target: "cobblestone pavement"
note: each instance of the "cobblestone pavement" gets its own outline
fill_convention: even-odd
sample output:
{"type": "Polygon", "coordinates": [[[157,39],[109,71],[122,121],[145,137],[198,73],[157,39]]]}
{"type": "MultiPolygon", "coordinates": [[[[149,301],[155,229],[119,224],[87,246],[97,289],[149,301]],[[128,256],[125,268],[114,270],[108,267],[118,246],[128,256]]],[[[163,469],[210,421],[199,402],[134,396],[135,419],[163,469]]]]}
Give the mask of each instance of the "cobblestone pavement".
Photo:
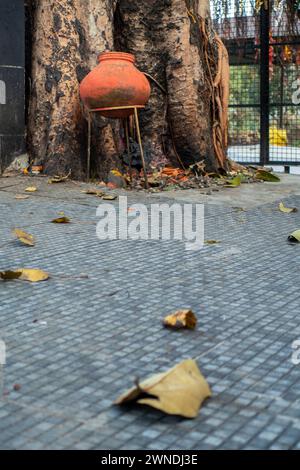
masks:
{"type": "MultiPolygon", "coordinates": [[[[223,242],[215,246],[207,246],[199,252],[186,252],[182,242],[130,241],[100,241],[95,237],[96,209],[101,200],[79,192],[85,186],[73,183],[49,186],[45,179],[34,179],[40,190],[21,202],[15,199],[16,192],[23,193],[29,182],[26,178],[0,180],[0,252],[1,268],[34,267],[48,271],[53,277],[46,283],[0,282],[0,337],[7,345],[7,363],[3,370],[3,389],[0,401],[0,449],[266,449],[300,449],[300,367],[292,364],[292,343],[300,337],[300,246],[291,246],[286,241],[288,233],[300,227],[300,213],[285,215],[277,210],[278,201],[242,212],[220,205],[206,205],[205,237],[223,242]],[[205,403],[197,419],[189,420],[167,416],[146,407],[121,408],[112,406],[113,400],[133,383],[134,377],[142,378],[167,369],[189,357],[195,358],[212,388],[213,397],[205,403]],[[198,314],[199,324],[195,332],[172,332],[161,327],[163,315],[183,307],[190,307],[198,314]],[[19,226],[36,236],[38,242],[35,248],[24,247],[12,240],[11,230],[19,226]],[[73,219],[70,225],[54,225],[49,222],[60,210],[73,219]],[[21,390],[14,391],[14,384],[20,384],[21,390]]],[[[129,195],[129,202],[152,202],[167,198],[143,193],[129,195]]],[[[285,199],[286,204],[300,207],[300,196],[285,199]]]]}

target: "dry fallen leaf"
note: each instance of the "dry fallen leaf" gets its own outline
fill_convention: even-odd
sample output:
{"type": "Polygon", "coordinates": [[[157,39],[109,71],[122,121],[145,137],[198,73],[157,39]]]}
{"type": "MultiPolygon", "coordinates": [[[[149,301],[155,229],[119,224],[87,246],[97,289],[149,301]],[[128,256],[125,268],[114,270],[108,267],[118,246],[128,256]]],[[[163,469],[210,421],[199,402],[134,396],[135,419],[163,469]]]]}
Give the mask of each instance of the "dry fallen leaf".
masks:
{"type": "Polygon", "coordinates": [[[63,176],[55,175],[54,177],[48,180],[48,184],[52,184],[66,182],[69,178],[71,175],[71,171],[67,174],[69,175],[63,176]]]}
{"type": "Polygon", "coordinates": [[[102,197],[106,194],[104,192],[96,189],[90,189],[81,191],[83,193],[89,195],[94,195],[98,197],[102,197]]]}
{"type": "Polygon", "coordinates": [[[112,201],[117,199],[117,195],[112,194],[108,194],[100,190],[94,189],[90,189],[81,191],[83,193],[89,195],[94,195],[105,200],[110,200],[112,201]]]}
{"type": "Polygon", "coordinates": [[[19,241],[25,245],[30,246],[35,246],[35,241],[34,237],[30,234],[29,234],[22,230],[18,229],[14,229],[13,232],[13,234],[17,237],[19,241]]]}
{"type": "Polygon", "coordinates": [[[37,188],[33,186],[34,187],[29,187],[25,189],[25,192],[29,192],[32,193],[37,191],[37,188]]]}
{"type": "Polygon", "coordinates": [[[278,207],[281,212],[286,213],[294,213],[298,212],[298,209],[296,208],[289,208],[285,207],[283,203],[281,202],[280,202],[278,207]]]}
{"type": "Polygon", "coordinates": [[[29,195],[21,195],[17,194],[15,197],[16,200],[25,200],[29,198],[29,195]]]}
{"type": "Polygon", "coordinates": [[[163,320],[163,324],[165,327],[177,329],[195,329],[197,323],[197,319],[195,315],[192,311],[193,310],[185,309],[184,310],[180,310],[177,312],[173,314],[169,315],[163,320]]]}
{"type": "Polygon", "coordinates": [[[102,199],[105,200],[110,200],[112,201],[117,199],[117,195],[113,195],[105,194],[106,195],[102,196],[102,199]]]}
{"type": "Polygon", "coordinates": [[[258,169],[255,175],[256,179],[268,182],[280,182],[280,178],[276,175],[272,173],[269,171],[261,169],[258,169]]]}
{"type": "Polygon", "coordinates": [[[70,219],[68,217],[64,216],[63,217],[57,218],[53,220],[52,219],[52,223],[59,224],[66,224],[70,223],[70,219]]]}
{"type": "Polygon", "coordinates": [[[203,243],[206,245],[215,245],[221,243],[221,241],[215,240],[207,240],[203,243]]]}
{"type": "Polygon", "coordinates": [[[300,241],[300,230],[296,230],[298,231],[294,231],[288,238],[288,241],[292,243],[299,243],[300,241]]]}
{"type": "Polygon", "coordinates": [[[15,280],[17,279],[30,282],[39,282],[44,281],[49,279],[49,274],[41,270],[37,269],[32,269],[22,268],[17,270],[0,272],[0,278],[3,280],[15,280]]]}
{"type": "Polygon", "coordinates": [[[200,408],[205,399],[212,395],[209,385],[201,373],[195,361],[190,359],[177,365],[173,368],[166,372],[155,375],[139,383],[118,398],[115,404],[120,405],[130,402],[135,402],[139,404],[150,406],[165,413],[173,415],[179,415],[188,418],[195,418],[198,414],[200,408]]]}

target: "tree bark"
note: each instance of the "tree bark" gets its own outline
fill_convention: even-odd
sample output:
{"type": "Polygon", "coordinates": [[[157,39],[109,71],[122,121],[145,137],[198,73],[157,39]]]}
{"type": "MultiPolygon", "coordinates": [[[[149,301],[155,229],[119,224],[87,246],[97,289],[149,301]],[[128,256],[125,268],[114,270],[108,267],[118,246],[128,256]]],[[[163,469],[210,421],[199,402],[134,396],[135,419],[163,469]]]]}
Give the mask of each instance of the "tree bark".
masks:
{"type": "MultiPolygon", "coordinates": [[[[148,161],[153,166],[170,162],[185,167],[204,160],[209,171],[216,171],[226,168],[226,148],[228,85],[229,79],[225,52],[220,41],[212,30],[208,0],[123,0],[32,0],[31,5],[34,18],[30,105],[28,134],[31,159],[43,163],[46,173],[67,173],[71,168],[73,177],[83,178],[86,165],[86,120],[80,104],[78,90],[80,81],[96,65],[98,53],[109,50],[120,50],[135,54],[138,68],[147,74],[152,85],[152,95],[146,108],[141,114],[141,128],[148,161]]],[[[120,165],[119,155],[124,149],[119,122],[104,118],[95,118],[93,122],[93,157],[95,175],[105,176],[110,168],[120,165]]]]}

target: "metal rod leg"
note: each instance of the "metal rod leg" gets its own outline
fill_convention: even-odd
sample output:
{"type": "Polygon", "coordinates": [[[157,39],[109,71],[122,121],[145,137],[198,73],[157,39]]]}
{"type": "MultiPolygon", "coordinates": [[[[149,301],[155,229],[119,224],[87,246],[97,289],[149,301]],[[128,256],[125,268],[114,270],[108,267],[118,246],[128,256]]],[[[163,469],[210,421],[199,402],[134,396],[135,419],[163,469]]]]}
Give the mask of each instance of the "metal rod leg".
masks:
{"type": "Polygon", "coordinates": [[[91,160],[91,115],[89,111],[88,114],[88,144],[87,163],[87,180],[88,182],[90,178],[91,160]]]}
{"type": "Polygon", "coordinates": [[[127,152],[129,163],[129,172],[130,182],[132,185],[132,156],[130,150],[129,131],[129,118],[125,118],[124,124],[125,126],[125,132],[126,140],[127,152]]]}
{"type": "Polygon", "coordinates": [[[140,148],[142,162],[143,166],[145,181],[145,188],[147,189],[149,188],[145,162],[143,149],[140,131],[139,120],[137,108],[134,108],[134,112],[135,118],[136,128],[138,140],[140,148]]]}

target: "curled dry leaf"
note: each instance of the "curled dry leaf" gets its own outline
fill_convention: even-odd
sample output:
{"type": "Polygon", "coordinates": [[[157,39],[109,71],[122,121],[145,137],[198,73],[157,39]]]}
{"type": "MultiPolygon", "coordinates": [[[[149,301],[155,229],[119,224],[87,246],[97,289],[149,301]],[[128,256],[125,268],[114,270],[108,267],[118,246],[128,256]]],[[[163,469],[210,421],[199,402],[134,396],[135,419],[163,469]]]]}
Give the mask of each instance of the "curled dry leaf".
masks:
{"type": "Polygon", "coordinates": [[[55,224],[68,224],[70,223],[70,219],[68,217],[64,216],[62,217],[60,217],[53,220],[51,222],[55,224]]]}
{"type": "Polygon", "coordinates": [[[300,230],[298,230],[294,231],[288,238],[288,241],[292,243],[299,243],[300,241],[300,230]]]}
{"type": "Polygon", "coordinates": [[[276,175],[269,171],[261,169],[258,169],[255,175],[256,179],[268,182],[280,182],[280,178],[276,175]]]}
{"type": "Polygon", "coordinates": [[[281,202],[280,202],[278,207],[281,212],[286,213],[294,213],[298,212],[298,209],[296,208],[289,208],[285,207],[283,203],[281,202]]]}
{"type": "Polygon", "coordinates": [[[29,234],[22,230],[18,229],[14,229],[13,232],[13,233],[22,244],[33,247],[34,245],[35,247],[35,241],[34,237],[30,234],[29,234]]]}
{"type": "Polygon", "coordinates": [[[155,375],[141,382],[126,392],[116,400],[115,404],[120,405],[132,402],[143,405],[147,405],[171,415],[178,415],[187,418],[195,418],[198,414],[200,408],[205,399],[212,396],[209,385],[201,373],[195,361],[190,359],[177,365],[173,368],[166,372],[155,375]]]}
{"type": "Polygon", "coordinates": [[[45,281],[49,279],[49,274],[41,270],[37,269],[32,269],[22,268],[17,270],[0,272],[0,278],[3,280],[17,280],[17,279],[34,283],[39,282],[45,281]]]}
{"type": "Polygon", "coordinates": [[[193,310],[185,309],[184,310],[180,310],[177,312],[173,314],[168,315],[163,321],[163,325],[168,328],[179,329],[195,329],[197,323],[197,319],[195,315],[192,311],[193,310]]]}
{"type": "Polygon", "coordinates": [[[32,193],[37,191],[37,188],[33,186],[34,187],[29,187],[25,189],[25,192],[29,192],[32,193]]]}

